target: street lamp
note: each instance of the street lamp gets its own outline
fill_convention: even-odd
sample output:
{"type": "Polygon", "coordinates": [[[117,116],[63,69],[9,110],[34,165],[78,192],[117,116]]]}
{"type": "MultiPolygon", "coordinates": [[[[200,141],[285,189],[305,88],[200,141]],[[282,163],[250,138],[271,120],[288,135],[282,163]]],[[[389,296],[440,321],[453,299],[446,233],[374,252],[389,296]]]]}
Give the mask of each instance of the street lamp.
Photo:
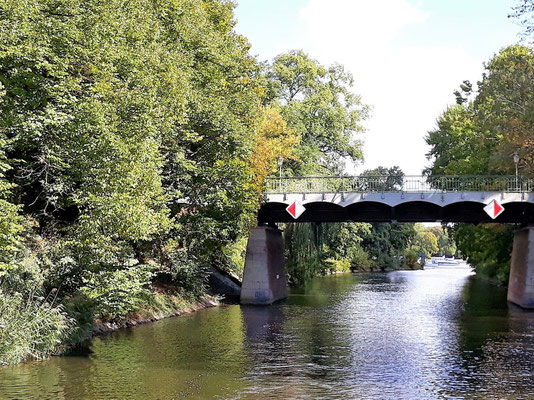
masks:
{"type": "Polygon", "coordinates": [[[516,189],[517,189],[519,185],[518,184],[518,163],[520,158],[518,153],[516,152],[514,152],[512,156],[515,164],[515,169],[516,185],[516,189]]]}
{"type": "Polygon", "coordinates": [[[519,156],[517,152],[516,151],[513,155],[513,159],[515,164],[515,170],[516,178],[518,175],[518,168],[519,156]]]}
{"type": "Polygon", "coordinates": [[[284,160],[285,159],[281,156],[279,156],[277,162],[278,162],[279,170],[279,186],[280,194],[282,191],[282,167],[284,160]]]}

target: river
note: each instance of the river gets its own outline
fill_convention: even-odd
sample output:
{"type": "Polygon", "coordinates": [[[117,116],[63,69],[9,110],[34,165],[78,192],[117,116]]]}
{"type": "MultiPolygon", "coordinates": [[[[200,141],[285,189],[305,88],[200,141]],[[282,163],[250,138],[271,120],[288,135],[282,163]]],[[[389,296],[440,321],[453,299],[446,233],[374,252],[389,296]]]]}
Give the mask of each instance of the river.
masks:
{"type": "Polygon", "coordinates": [[[365,399],[500,398],[519,399],[534,398],[534,315],[506,303],[506,290],[475,278],[467,267],[433,267],[422,271],[401,271],[384,274],[349,274],[318,278],[305,287],[293,289],[287,300],[268,307],[256,307],[233,305],[205,310],[114,333],[91,341],[90,354],[50,358],[0,369],[0,399],[173,399],[186,398],[209,399],[365,399]]]}

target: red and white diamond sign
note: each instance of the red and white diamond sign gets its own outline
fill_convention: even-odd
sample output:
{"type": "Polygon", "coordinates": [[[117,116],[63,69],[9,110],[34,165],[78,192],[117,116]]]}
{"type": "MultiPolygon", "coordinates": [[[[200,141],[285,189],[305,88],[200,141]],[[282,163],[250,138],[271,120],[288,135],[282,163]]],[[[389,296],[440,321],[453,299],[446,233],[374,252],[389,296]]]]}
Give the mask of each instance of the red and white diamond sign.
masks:
{"type": "Polygon", "coordinates": [[[296,201],[289,205],[286,209],[286,210],[294,219],[298,219],[303,212],[305,211],[305,208],[300,202],[296,201]]]}
{"type": "Polygon", "coordinates": [[[493,219],[497,218],[504,210],[504,207],[495,200],[491,200],[493,201],[484,207],[484,211],[493,219]]]}

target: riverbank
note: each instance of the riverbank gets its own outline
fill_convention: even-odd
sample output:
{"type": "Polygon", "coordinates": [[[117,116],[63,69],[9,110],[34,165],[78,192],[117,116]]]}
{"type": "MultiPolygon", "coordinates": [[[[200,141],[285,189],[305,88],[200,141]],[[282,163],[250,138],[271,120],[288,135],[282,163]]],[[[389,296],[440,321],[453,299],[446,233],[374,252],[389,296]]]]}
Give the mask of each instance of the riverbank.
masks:
{"type": "Polygon", "coordinates": [[[153,298],[157,305],[149,308],[143,308],[135,312],[129,313],[125,318],[113,321],[103,322],[99,320],[95,320],[90,336],[86,341],[96,336],[107,334],[119,330],[153,322],[168,318],[180,316],[208,308],[221,306],[220,298],[206,294],[201,299],[194,301],[187,300],[180,296],[156,293],[153,298]]]}
{"type": "Polygon", "coordinates": [[[208,294],[195,296],[184,294],[171,288],[158,287],[145,294],[134,311],[108,320],[102,319],[95,313],[94,306],[78,298],[65,299],[66,301],[53,306],[47,299],[32,298],[28,300],[16,295],[10,296],[0,293],[0,366],[21,363],[31,360],[42,359],[76,352],[87,347],[92,338],[119,330],[168,318],[187,314],[210,307],[215,307],[221,304],[221,297],[208,294]]]}

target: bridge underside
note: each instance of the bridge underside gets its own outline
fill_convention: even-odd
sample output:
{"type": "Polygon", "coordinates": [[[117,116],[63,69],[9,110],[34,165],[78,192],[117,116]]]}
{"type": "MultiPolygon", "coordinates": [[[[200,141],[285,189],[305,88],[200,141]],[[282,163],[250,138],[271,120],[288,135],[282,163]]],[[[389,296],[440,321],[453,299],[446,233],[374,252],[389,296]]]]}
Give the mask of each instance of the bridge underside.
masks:
{"type": "Polygon", "coordinates": [[[352,193],[344,195],[339,194],[272,194],[267,197],[269,201],[260,208],[258,215],[259,224],[299,222],[389,222],[393,221],[402,222],[425,222],[504,223],[518,223],[529,224],[534,223],[534,199],[531,194],[476,193],[411,193],[407,194],[397,193],[382,193],[364,194],[352,193]],[[493,200],[495,200],[504,206],[505,211],[494,220],[482,209],[493,200]],[[286,211],[286,207],[295,201],[299,201],[307,210],[296,220],[286,211]]]}

